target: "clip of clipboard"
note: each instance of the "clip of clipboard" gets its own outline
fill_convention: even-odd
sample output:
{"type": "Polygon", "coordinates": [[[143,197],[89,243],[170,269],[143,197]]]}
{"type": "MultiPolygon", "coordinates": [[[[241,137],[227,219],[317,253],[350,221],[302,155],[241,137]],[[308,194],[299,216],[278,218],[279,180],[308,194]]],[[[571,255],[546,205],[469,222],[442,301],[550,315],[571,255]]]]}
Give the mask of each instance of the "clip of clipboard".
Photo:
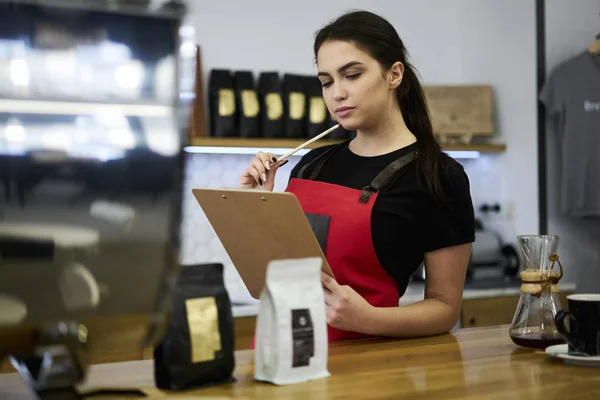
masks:
{"type": "Polygon", "coordinates": [[[257,190],[197,188],[191,190],[224,247],[252,297],[258,300],[266,279],[266,270],[270,261],[274,260],[319,257],[323,260],[322,270],[333,277],[332,272],[321,247],[302,208],[294,194],[286,192],[273,192],[257,190]]]}

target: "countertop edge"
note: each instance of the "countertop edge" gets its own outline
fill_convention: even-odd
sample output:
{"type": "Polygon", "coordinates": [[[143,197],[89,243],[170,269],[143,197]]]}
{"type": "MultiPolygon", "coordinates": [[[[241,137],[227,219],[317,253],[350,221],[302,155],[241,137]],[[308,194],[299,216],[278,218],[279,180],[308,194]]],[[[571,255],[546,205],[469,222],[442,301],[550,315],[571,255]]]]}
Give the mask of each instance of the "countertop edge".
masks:
{"type": "MultiPolygon", "coordinates": [[[[469,300],[490,298],[497,297],[504,297],[520,295],[520,287],[504,287],[484,289],[465,289],[463,293],[463,300],[469,300]]],[[[411,284],[399,301],[400,306],[415,303],[424,299],[424,284],[420,283],[418,284],[411,284]]],[[[232,313],[234,318],[249,317],[257,316],[259,308],[259,301],[247,304],[232,304],[232,313]]],[[[575,291],[576,287],[575,283],[561,283],[560,286],[561,291],[575,291]]]]}

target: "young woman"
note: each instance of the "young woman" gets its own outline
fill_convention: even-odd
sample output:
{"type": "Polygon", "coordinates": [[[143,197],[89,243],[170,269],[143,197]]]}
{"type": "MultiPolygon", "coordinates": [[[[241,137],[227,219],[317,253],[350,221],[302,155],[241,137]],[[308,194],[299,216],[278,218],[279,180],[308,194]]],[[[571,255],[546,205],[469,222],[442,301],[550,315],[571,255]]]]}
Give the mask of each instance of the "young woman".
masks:
{"type": "MultiPolygon", "coordinates": [[[[467,267],[474,238],[474,215],[468,179],[461,165],[443,153],[434,137],[423,91],[415,71],[408,61],[406,48],[392,25],[380,16],[363,10],[344,14],[320,30],[315,37],[314,50],[323,96],[329,110],[346,130],[356,131],[356,138],[343,143],[314,149],[304,156],[292,171],[287,191],[294,193],[307,215],[328,228],[315,230],[335,277],[322,276],[330,341],[373,336],[409,337],[440,334],[452,329],[459,316],[467,267]],[[399,307],[399,299],[406,290],[410,277],[423,261],[426,268],[425,300],[409,305],[399,307]]],[[[260,152],[240,177],[240,187],[272,190],[278,165],[273,153],[260,152]]]]}

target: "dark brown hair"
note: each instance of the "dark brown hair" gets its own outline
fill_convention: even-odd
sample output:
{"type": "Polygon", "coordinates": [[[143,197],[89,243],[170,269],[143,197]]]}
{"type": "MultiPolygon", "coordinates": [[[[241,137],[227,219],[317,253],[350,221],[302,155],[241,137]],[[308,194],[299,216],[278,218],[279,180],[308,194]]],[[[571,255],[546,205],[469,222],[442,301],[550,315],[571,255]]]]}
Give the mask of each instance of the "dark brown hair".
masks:
{"type": "Polygon", "coordinates": [[[399,61],[404,65],[404,73],[402,82],[396,90],[397,101],[408,129],[416,136],[418,153],[417,166],[420,171],[419,176],[423,176],[428,190],[441,201],[444,197],[439,173],[446,169],[447,160],[433,134],[433,129],[423,89],[417,76],[415,68],[408,62],[408,52],[394,27],[387,20],[376,14],[365,11],[351,11],[335,19],[316,33],[314,48],[315,60],[321,46],[328,40],[338,40],[350,42],[377,60],[384,70],[388,70],[395,63],[399,61]]]}

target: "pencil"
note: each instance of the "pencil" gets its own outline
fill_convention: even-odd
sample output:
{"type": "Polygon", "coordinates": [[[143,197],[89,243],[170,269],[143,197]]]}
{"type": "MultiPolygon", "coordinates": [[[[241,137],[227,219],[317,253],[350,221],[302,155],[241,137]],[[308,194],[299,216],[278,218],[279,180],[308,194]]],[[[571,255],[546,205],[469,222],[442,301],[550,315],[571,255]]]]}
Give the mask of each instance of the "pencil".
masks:
{"type": "Polygon", "coordinates": [[[291,150],[278,158],[277,157],[277,162],[280,162],[284,160],[298,151],[302,149],[312,143],[318,140],[327,135],[339,127],[339,123],[330,128],[314,137],[295,148],[295,149],[291,150]]]}

